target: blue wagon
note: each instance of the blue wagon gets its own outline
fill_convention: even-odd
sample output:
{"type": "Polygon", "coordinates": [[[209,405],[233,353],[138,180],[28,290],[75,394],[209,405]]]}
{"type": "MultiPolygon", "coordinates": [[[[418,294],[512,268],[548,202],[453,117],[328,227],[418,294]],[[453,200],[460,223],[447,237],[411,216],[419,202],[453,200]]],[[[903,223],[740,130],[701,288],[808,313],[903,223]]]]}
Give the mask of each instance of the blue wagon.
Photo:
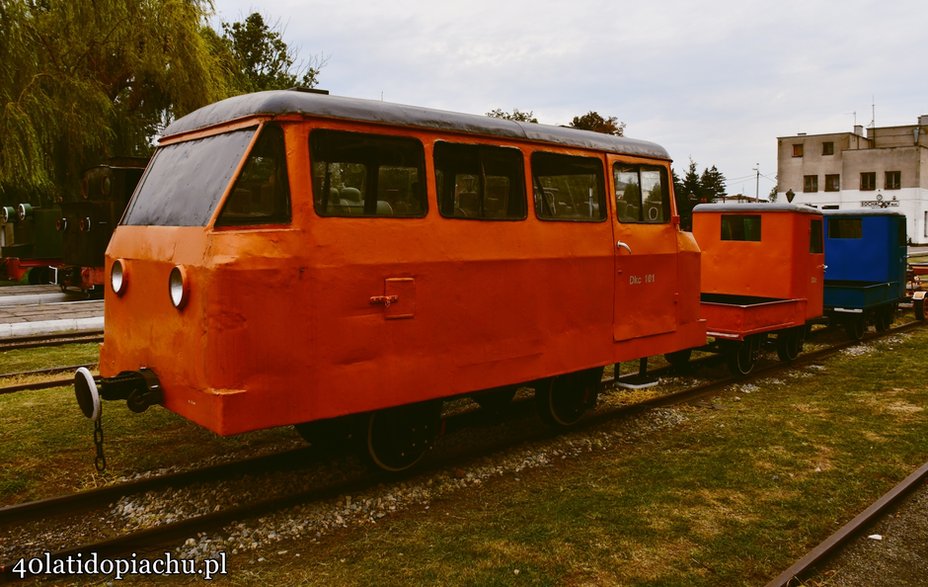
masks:
{"type": "Polygon", "coordinates": [[[891,325],[898,303],[905,299],[907,237],[905,216],[901,213],[882,210],[857,210],[825,211],[825,258],[824,311],[829,320],[841,324],[852,338],[861,339],[869,323],[874,325],[878,331],[884,331],[891,325]]]}

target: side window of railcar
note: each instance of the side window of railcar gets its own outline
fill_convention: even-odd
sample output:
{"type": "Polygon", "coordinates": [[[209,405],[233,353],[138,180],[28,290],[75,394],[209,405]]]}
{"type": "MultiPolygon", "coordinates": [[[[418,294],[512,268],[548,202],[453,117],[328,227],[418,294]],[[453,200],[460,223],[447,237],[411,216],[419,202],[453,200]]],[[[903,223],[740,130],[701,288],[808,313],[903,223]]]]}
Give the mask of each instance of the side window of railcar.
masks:
{"type": "Polygon", "coordinates": [[[434,150],[437,191],[440,211],[443,216],[451,218],[486,219],[525,219],[526,209],[522,153],[517,149],[478,145],[471,145],[436,142],[434,150]]]}
{"type": "Polygon", "coordinates": [[[537,216],[541,219],[575,221],[603,221],[606,214],[603,165],[601,159],[542,152],[536,152],[531,157],[534,203],[537,216]]]}
{"type": "Polygon", "coordinates": [[[617,164],[613,168],[616,194],[616,208],[618,220],[624,223],[652,223],[659,224],[669,222],[671,213],[670,208],[667,174],[665,168],[657,166],[617,164]]]}
{"type": "Polygon", "coordinates": [[[862,238],[862,219],[858,218],[830,218],[828,225],[828,238],[835,239],[857,239],[862,238]]]}
{"type": "Polygon", "coordinates": [[[245,164],[216,222],[216,226],[237,226],[287,223],[290,219],[290,197],[283,132],[279,126],[269,125],[262,130],[254,147],[249,154],[245,164]]]}
{"type": "Polygon", "coordinates": [[[810,253],[823,253],[824,249],[823,240],[823,223],[821,219],[813,219],[810,223],[810,253]]]}
{"type": "Polygon", "coordinates": [[[757,242],[761,241],[761,215],[727,215],[723,214],[721,217],[721,241],[753,241],[757,242]]]}
{"type": "Polygon", "coordinates": [[[427,211],[424,166],[424,151],[421,142],[415,139],[320,129],[310,132],[311,168],[315,211],[322,216],[354,216],[423,217],[427,211]]]}

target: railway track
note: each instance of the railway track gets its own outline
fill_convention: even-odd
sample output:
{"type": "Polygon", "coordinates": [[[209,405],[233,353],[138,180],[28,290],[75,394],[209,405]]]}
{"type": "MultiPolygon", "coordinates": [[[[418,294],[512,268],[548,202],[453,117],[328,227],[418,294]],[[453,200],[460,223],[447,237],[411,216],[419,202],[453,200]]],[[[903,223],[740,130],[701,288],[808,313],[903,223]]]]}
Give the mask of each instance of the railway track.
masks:
{"type": "Polygon", "coordinates": [[[0,339],[0,352],[11,350],[15,350],[48,347],[75,344],[98,343],[103,341],[103,330],[89,332],[54,334],[0,339]]]}
{"type": "MultiPolygon", "coordinates": [[[[161,552],[192,536],[219,530],[235,522],[254,518],[289,508],[365,492],[384,482],[384,476],[359,469],[332,479],[312,480],[306,486],[272,495],[265,495],[214,510],[198,512],[178,520],[125,533],[101,530],[99,537],[82,544],[56,546],[50,557],[63,559],[80,555],[117,556],[132,553],[161,552]]],[[[327,462],[319,454],[308,449],[297,449],[182,473],[178,473],[0,509],[0,528],[15,524],[20,527],[31,527],[54,518],[71,518],[73,524],[84,524],[87,520],[107,518],[109,514],[81,515],[96,509],[109,509],[116,499],[169,488],[188,488],[197,484],[209,484],[238,477],[240,482],[247,486],[247,477],[254,474],[272,474],[327,462]]],[[[852,346],[916,328],[921,323],[909,323],[880,334],[869,335],[862,341],[847,341],[819,350],[805,353],[789,364],[778,362],[760,365],[747,377],[728,377],[641,401],[634,404],[598,410],[571,429],[571,433],[589,431],[604,424],[660,408],[694,402],[713,395],[734,382],[744,383],[818,361],[852,346]]],[[[472,443],[467,448],[444,450],[441,457],[428,459],[413,472],[391,477],[393,483],[426,479],[450,468],[459,468],[488,457],[504,449],[539,441],[555,436],[550,430],[536,425],[520,426],[511,423],[532,420],[533,401],[521,401],[511,405],[504,417],[507,429],[518,429],[518,433],[472,443]]],[[[449,417],[446,422],[446,437],[500,423],[500,416],[477,410],[467,410],[449,417]]],[[[10,579],[15,557],[0,564],[0,581],[10,579]]]]}
{"type": "Polygon", "coordinates": [[[88,364],[84,364],[16,372],[0,373],[0,380],[7,379],[15,379],[57,375],[64,373],[68,373],[68,378],[60,377],[48,380],[36,381],[25,383],[17,383],[0,386],[0,395],[8,394],[23,391],[47,389],[69,385],[73,384],[73,372],[77,369],[82,367],[87,368],[94,368],[96,365],[88,364]]]}
{"type": "Polygon", "coordinates": [[[897,507],[909,494],[923,483],[928,476],[928,462],[918,469],[816,547],[770,582],[765,587],[788,587],[801,585],[821,565],[838,554],[850,541],[859,536],[875,523],[897,507]]]}

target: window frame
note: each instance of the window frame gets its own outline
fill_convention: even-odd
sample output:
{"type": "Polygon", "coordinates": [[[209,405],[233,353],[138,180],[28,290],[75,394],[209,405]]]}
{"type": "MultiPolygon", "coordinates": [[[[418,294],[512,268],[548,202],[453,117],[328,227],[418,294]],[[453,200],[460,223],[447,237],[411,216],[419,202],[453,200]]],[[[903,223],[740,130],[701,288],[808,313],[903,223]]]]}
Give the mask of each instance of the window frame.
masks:
{"type": "Polygon", "coordinates": [[[720,241],[727,242],[762,242],[762,237],[763,215],[759,214],[744,214],[734,213],[730,214],[722,213],[720,216],[720,241]],[[734,219],[738,219],[738,230],[731,229],[726,236],[726,224],[733,228],[732,224],[734,219]],[[748,233],[754,229],[749,229],[748,222],[756,220],[756,239],[754,232],[748,233]]]}
{"type": "Polygon", "coordinates": [[[793,143],[792,146],[792,158],[800,158],[804,157],[804,143],[793,143]]]}
{"type": "MultiPolygon", "coordinates": [[[[438,138],[432,145],[432,162],[434,173],[436,200],[439,213],[443,218],[462,220],[475,220],[513,222],[526,220],[528,216],[527,192],[525,182],[525,156],[521,149],[510,145],[498,145],[483,143],[455,142],[438,138]],[[447,213],[440,176],[445,170],[439,163],[440,151],[446,148],[464,151],[474,149],[480,169],[477,188],[478,209],[482,212],[475,216],[456,215],[453,207],[451,215],[447,213]],[[507,177],[510,181],[509,197],[507,208],[511,209],[513,200],[521,203],[519,215],[493,216],[485,216],[487,197],[487,180],[492,177],[507,177]],[[518,155],[518,168],[509,170],[516,172],[510,176],[500,176],[487,173],[487,164],[492,162],[488,159],[494,154],[518,155]]],[[[505,157],[500,157],[495,162],[502,162],[505,157]]]]}
{"type": "Polygon", "coordinates": [[[901,171],[897,170],[892,171],[884,171],[884,189],[889,190],[897,190],[901,189],[901,171]]]}
{"type": "Polygon", "coordinates": [[[538,220],[549,222],[574,222],[589,223],[606,222],[609,216],[607,208],[606,196],[605,165],[603,156],[560,152],[540,149],[532,152],[529,157],[529,162],[532,185],[532,207],[538,220]],[[540,189],[544,195],[546,186],[541,185],[536,169],[541,166],[536,162],[538,158],[547,158],[564,160],[573,159],[575,165],[582,160],[596,163],[598,184],[599,196],[599,217],[584,218],[580,217],[563,217],[543,215],[542,211],[547,200],[543,197],[537,198],[540,189]]]}
{"type": "Polygon", "coordinates": [[[616,220],[623,224],[663,225],[672,223],[673,212],[670,200],[670,179],[665,166],[652,163],[615,161],[612,166],[612,175],[615,198],[616,220]],[[638,179],[638,208],[639,212],[637,220],[623,220],[618,213],[619,204],[618,183],[617,175],[620,166],[635,168],[638,179]],[[642,187],[642,175],[643,171],[655,171],[659,173],[661,189],[661,203],[662,217],[658,220],[650,220],[645,218],[645,193],[642,187]]]}
{"type": "MultiPolygon", "coordinates": [[[[342,129],[327,127],[315,127],[310,130],[307,138],[309,161],[310,187],[314,212],[321,218],[370,218],[421,219],[429,215],[425,144],[419,137],[412,134],[386,133],[342,129]],[[381,201],[378,197],[383,169],[397,167],[394,163],[383,158],[368,157],[368,161],[340,161],[321,159],[317,156],[321,146],[314,141],[322,141],[326,136],[343,138],[366,139],[382,147],[388,143],[395,143],[392,147],[381,149],[381,153],[396,152],[396,144],[405,143],[413,149],[409,152],[415,156],[415,167],[408,167],[416,170],[417,193],[413,194],[418,200],[419,212],[411,214],[397,214],[391,210],[390,214],[377,213],[381,201]],[[351,164],[364,166],[364,174],[361,213],[357,214],[345,213],[333,213],[328,210],[332,186],[326,187],[325,178],[317,178],[316,164],[332,164],[333,163],[351,164]],[[317,200],[317,188],[323,191],[321,199],[317,200]],[[376,163],[376,169],[369,168],[371,163],[376,163]],[[324,209],[320,208],[320,201],[325,204],[324,209]],[[373,195],[372,204],[367,203],[373,195]],[[317,186],[317,180],[321,181],[317,186]]],[[[327,148],[338,148],[330,145],[327,148]]],[[[376,152],[377,146],[371,149],[376,152]]]]}
{"type": "Polygon", "coordinates": [[[876,191],[876,172],[870,171],[872,172],[860,172],[860,191],[876,191]],[[871,181],[864,181],[869,180],[871,181]]]}
{"type": "Polygon", "coordinates": [[[244,157],[244,162],[238,174],[233,177],[229,191],[218,212],[213,227],[221,229],[234,229],[265,228],[269,226],[284,226],[292,224],[292,195],[289,182],[289,169],[287,160],[286,134],[282,125],[274,123],[266,123],[261,125],[244,157]],[[256,218],[254,223],[247,218],[236,221],[223,221],[223,216],[234,202],[237,186],[249,170],[249,164],[264,138],[271,132],[278,132],[282,158],[282,168],[277,170],[276,186],[284,193],[275,194],[275,198],[283,196],[284,205],[280,216],[267,216],[256,218]]]}
{"type": "Polygon", "coordinates": [[[806,193],[814,193],[818,192],[818,175],[804,175],[803,192],[806,193]]]}
{"type": "Polygon", "coordinates": [[[840,180],[840,174],[825,174],[825,181],[824,192],[837,192],[841,191],[840,180]]]}
{"type": "Polygon", "coordinates": [[[824,141],[822,144],[822,156],[830,156],[834,155],[835,151],[835,146],[833,141],[824,141]]]}

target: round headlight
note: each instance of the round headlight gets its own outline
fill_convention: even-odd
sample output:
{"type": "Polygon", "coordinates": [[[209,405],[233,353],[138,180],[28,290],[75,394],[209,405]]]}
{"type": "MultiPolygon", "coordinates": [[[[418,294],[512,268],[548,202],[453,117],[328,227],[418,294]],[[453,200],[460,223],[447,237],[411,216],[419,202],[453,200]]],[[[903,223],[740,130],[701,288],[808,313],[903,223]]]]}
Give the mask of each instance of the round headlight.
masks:
{"type": "Polygon", "coordinates": [[[127,283],[126,276],[126,272],[124,262],[120,259],[116,259],[111,267],[110,280],[112,289],[117,296],[121,296],[125,291],[127,283]]]}
{"type": "Polygon", "coordinates": [[[175,266],[172,270],[169,277],[169,294],[173,305],[178,309],[183,308],[187,301],[187,288],[185,272],[181,267],[175,266]]]}

